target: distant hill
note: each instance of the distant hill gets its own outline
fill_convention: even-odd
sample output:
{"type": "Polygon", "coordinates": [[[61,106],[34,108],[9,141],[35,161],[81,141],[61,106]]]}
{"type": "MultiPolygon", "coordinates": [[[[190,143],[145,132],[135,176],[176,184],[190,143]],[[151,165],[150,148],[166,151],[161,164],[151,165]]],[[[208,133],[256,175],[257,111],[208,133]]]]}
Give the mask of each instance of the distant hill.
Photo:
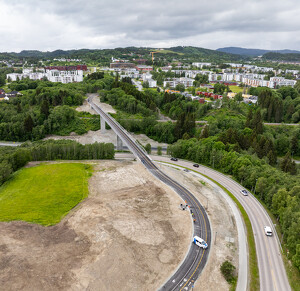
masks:
{"type": "Polygon", "coordinates": [[[150,51],[156,51],[155,59],[157,60],[161,59],[164,63],[168,63],[174,60],[195,62],[204,60],[214,62],[246,60],[249,57],[219,51],[189,46],[179,46],[159,50],[154,48],[136,47],[130,47],[110,49],[90,49],[68,50],[59,50],[43,52],[36,50],[24,50],[18,53],[13,52],[9,53],[0,53],[0,58],[9,56],[15,58],[25,58],[50,59],[62,57],[69,58],[79,58],[85,60],[97,60],[100,62],[109,64],[111,57],[119,58],[123,59],[124,57],[129,60],[142,57],[151,60],[150,51]]]}
{"type": "Polygon", "coordinates": [[[284,54],[275,52],[270,52],[263,55],[263,59],[274,61],[278,61],[295,62],[300,62],[300,54],[298,53],[288,53],[284,54]]]}
{"type": "Polygon", "coordinates": [[[284,49],[285,50],[270,50],[256,49],[252,49],[237,47],[223,47],[225,48],[220,48],[216,50],[218,51],[228,53],[241,55],[246,56],[260,56],[270,52],[274,52],[282,54],[289,54],[291,53],[296,54],[300,54],[300,51],[284,49]]]}
{"type": "Polygon", "coordinates": [[[199,61],[200,57],[206,60],[217,61],[223,61],[221,60],[228,61],[239,61],[237,60],[245,59],[246,56],[238,56],[231,53],[224,52],[220,51],[207,49],[203,48],[188,46],[180,46],[176,47],[172,47],[166,50],[172,51],[176,53],[180,53],[184,55],[185,57],[189,57],[191,59],[195,58],[194,59],[199,61]]]}

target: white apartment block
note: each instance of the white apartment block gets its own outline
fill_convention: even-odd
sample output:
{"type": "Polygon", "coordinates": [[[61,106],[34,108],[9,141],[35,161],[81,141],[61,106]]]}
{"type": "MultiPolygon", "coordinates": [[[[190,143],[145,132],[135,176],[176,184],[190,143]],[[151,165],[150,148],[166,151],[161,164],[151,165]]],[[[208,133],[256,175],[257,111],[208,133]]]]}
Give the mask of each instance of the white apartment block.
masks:
{"type": "Polygon", "coordinates": [[[294,87],[297,81],[296,80],[292,80],[286,79],[282,77],[271,77],[270,80],[270,82],[273,82],[273,88],[276,88],[276,86],[289,86],[294,87]]]}
{"type": "Polygon", "coordinates": [[[192,64],[192,65],[202,69],[204,66],[210,67],[211,65],[211,63],[201,62],[195,62],[193,63],[192,64]]]}
{"type": "Polygon", "coordinates": [[[168,87],[175,88],[178,84],[182,84],[186,87],[185,88],[193,86],[193,84],[194,80],[190,78],[182,77],[180,78],[169,78],[164,81],[163,86],[165,87],[170,86],[168,87]]]}
{"type": "Polygon", "coordinates": [[[152,88],[158,87],[157,86],[157,81],[152,79],[152,75],[148,73],[144,73],[142,76],[142,78],[143,82],[147,82],[149,83],[149,87],[152,88]]]}
{"type": "Polygon", "coordinates": [[[148,80],[149,86],[150,88],[154,88],[157,87],[157,81],[152,79],[148,79],[147,82],[148,80]]]}
{"type": "Polygon", "coordinates": [[[81,70],[59,71],[61,70],[47,70],[46,74],[47,78],[50,82],[58,82],[65,83],[78,82],[82,82],[83,80],[83,71],[81,70]]]}

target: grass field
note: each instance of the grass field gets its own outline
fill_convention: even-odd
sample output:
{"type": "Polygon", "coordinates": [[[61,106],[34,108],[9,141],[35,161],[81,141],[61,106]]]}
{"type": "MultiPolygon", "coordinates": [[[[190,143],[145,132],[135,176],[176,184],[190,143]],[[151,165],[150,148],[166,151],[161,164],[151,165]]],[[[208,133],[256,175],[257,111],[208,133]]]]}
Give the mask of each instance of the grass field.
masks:
{"type": "Polygon", "coordinates": [[[37,223],[44,225],[52,225],[57,223],[73,208],[88,195],[88,180],[92,173],[92,166],[78,163],[63,163],[61,164],[43,164],[30,168],[24,168],[16,172],[12,178],[0,187],[0,221],[7,221],[20,220],[28,222],[37,223]]]}
{"type": "Polygon", "coordinates": [[[235,86],[229,86],[230,90],[235,93],[243,92],[243,87],[235,86]]]}

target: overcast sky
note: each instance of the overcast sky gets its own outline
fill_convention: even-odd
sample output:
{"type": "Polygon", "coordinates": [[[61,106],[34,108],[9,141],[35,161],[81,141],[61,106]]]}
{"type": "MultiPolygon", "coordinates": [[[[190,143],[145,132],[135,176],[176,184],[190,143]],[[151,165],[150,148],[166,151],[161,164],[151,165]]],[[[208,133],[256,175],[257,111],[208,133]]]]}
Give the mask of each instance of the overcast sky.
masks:
{"type": "Polygon", "coordinates": [[[43,50],[93,48],[97,49],[134,46],[167,47],[181,45],[188,46],[188,45],[214,49],[227,46],[238,46],[251,48],[274,49],[295,49],[300,50],[300,0],[185,0],[70,0],[0,0],[0,52],[6,52],[34,49],[43,50]]]}

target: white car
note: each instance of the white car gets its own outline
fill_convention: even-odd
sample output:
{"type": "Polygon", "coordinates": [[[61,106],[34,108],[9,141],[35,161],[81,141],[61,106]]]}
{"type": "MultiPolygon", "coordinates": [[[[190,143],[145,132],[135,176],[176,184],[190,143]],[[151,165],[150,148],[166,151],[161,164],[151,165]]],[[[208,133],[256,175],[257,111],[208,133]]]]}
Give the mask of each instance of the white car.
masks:
{"type": "Polygon", "coordinates": [[[248,196],[248,191],[244,189],[242,189],[241,192],[244,196],[248,196]]]}
{"type": "Polygon", "coordinates": [[[266,235],[268,236],[272,236],[272,231],[271,227],[267,226],[265,226],[264,229],[266,235]]]}
{"type": "Polygon", "coordinates": [[[207,243],[201,238],[197,236],[194,236],[193,243],[200,247],[204,249],[207,249],[208,247],[207,243]]]}

